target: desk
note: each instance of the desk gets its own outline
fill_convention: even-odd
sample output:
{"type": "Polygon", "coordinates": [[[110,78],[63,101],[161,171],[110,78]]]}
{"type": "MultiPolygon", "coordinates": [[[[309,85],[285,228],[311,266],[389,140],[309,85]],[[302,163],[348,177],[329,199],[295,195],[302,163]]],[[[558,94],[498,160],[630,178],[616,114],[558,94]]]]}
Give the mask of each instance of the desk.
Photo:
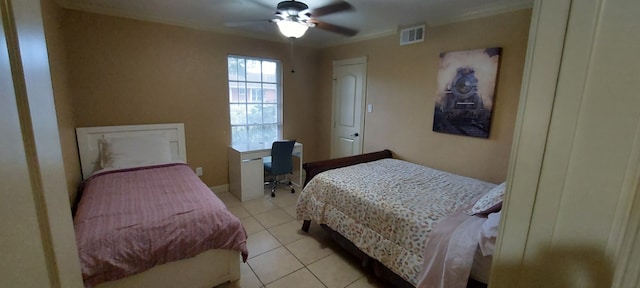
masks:
{"type": "MultiPolygon", "coordinates": [[[[229,172],[229,184],[230,192],[242,201],[250,200],[264,197],[264,173],[263,158],[271,155],[271,149],[272,143],[266,143],[264,144],[255,144],[231,145],[228,150],[229,172]]],[[[303,153],[303,145],[296,141],[292,155],[299,158],[299,176],[298,182],[292,181],[292,184],[300,188],[303,182],[302,175],[303,153]]]]}

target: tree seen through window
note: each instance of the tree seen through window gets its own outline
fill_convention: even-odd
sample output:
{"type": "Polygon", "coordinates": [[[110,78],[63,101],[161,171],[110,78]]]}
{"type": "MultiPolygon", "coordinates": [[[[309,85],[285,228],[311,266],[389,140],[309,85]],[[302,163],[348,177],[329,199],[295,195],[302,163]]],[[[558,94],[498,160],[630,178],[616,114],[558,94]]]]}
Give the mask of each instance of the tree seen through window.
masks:
{"type": "Polygon", "coordinates": [[[280,69],[280,62],[275,60],[251,58],[236,56],[228,56],[229,99],[232,145],[247,143],[267,143],[272,142],[280,138],[282,125],[280,69]]]}

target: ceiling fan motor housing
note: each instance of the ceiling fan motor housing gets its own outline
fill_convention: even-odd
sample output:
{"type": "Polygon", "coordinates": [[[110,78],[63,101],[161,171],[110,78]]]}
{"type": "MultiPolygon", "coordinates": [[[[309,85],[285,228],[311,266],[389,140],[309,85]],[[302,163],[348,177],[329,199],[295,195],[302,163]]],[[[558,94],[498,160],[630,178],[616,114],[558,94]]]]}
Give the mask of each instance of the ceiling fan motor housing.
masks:
{"type": "Polygon", "coordinates": [[[277,9],[278,11],[282,11],[287,13],[288,15],[293,16],[297,16],[300,11],[306,10],[309,8],[307,4],[297,1],[283,1],[279,3],[278,2],[277,9]]]}

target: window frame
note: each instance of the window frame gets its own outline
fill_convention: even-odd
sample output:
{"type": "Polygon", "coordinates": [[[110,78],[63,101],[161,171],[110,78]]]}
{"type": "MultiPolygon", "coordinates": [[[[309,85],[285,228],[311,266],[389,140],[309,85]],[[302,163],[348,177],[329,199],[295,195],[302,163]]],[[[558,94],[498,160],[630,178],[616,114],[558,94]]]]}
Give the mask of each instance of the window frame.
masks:
{"type": "MultiPolygon", "coordinates": [[[[256,88],[248,88],[248,83],[255,83],[261,85],[275,85],[277,90],[276,101],[277,116],[276,123],[276,140],[283,138],[283,86],[282,61],[277,59],[232,54],[228,54],[227,57],[227,104],[230,128],[230,141],[231,145],[234,145],[233,140],[233,127],[246,127],[248,137],[251,126],[262,126],[273,125],[271,124],[253,124],[249,123],[241,124],[232,124],[231,115],[231,105],[236,104],[241,104],[246,106],[254,104],[272,104],[264,101],[264,88],[261,102],[254,102],[251,98],[251,90],[256,88]],[[276,65],[275,82],[266,82],[265,83],[262,72],[260,81],[251,81],[247,80],[247,76],[246,63],[245,66],[245,75],[244,80],[231,80],[229,76],[230,74],[229,66],[230,58],[234,58],[241,60],[249,61],[251,60],[260,61],[261,65],[263,61],[274,62],[276,65]],[[244,102],[232,102],[231,95],[232,91],[231,82],[235,82],[240,84],[244,84],[246,92],[244,102]]],[[[256,143],[247,141],[246,143],[240,143],[243,144],[258,144],[256,143]]],[[[264,107],[262,107],[260,111],[264,111],[264,107]]]]}

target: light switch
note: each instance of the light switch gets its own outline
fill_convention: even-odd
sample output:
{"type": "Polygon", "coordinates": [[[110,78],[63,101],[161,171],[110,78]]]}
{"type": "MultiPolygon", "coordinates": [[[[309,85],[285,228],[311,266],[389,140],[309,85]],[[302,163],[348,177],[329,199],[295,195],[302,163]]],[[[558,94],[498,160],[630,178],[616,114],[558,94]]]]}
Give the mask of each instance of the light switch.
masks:
{"type": "Polygon", "coordinates": [[[367,107],[367,112],[370,112],[368,113],[372,112],[373,106],[372,104],[368,104],[367,107]]]}

